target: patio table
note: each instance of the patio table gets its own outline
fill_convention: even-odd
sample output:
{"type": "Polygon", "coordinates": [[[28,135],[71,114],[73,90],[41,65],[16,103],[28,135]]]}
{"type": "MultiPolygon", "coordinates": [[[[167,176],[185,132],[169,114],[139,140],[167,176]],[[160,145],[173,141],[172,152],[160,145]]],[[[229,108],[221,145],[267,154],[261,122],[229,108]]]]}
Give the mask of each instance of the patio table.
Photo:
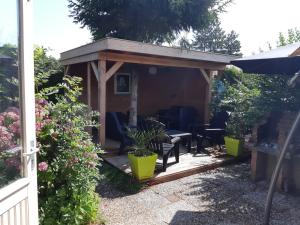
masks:
{"type": "Polygon", "coordinates": [[[182,139],[185,139],[187,142],[187,151],[190,152],[191,150],[192,134],[192,133],[180,131],[178,130],[166,130],[166,134],[173,138],[178,137],[182,139]]]}

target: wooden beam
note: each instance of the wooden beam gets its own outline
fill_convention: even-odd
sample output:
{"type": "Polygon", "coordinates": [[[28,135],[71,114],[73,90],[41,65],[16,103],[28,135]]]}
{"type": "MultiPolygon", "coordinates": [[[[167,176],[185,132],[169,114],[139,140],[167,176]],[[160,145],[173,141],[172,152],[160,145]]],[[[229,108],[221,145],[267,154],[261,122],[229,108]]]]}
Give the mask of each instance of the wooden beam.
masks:
{"type": "Polygon", "coordinates": [[[134,70],[133,69],[131,80],[131,90],[130,113],[129,124],[132,126],[137,126],[137,109],[138,91],[138,75],[136,71],[134,70]]]}
{"type": "Polygon", "coordinates": [[[64,75],[68,75],[69,71],[69,69],[70,65],[66,65],[68,66],[65,66],[64,75]]]}
{"type": "MultiPolygon", "coordinates": [[[[89,61],[87,64],[87,102],[89,110],[90,113],[92,111],[91,98],[91,66],[89,61]]],[[[91,134],[92,134],[92,128],[90,127],[88,127],[87,131],[91,134]]]]}
{"type": "Polygon", "coordinates": [[[105,144],[106,134],[105,135],[106,123],[105,125],[106,117],[106,76],[105,78],[106,70],[106,61],[104,60],[99,60],[98,63],[98,70],[99,74],[98,85],[98,103],[100,115],[99,122],[100,122],[99,137],[99,141],[102,146],[106,145],[105,144]]]}
{"type": "Polygon", "coordinates": [[[299,56],[300,54],[300,48],[298,48],[298,49],[293,52],[293,53],[288,56],[290,57],[299,56]]]}
{"type": "Polygon", "coordinates": [[[119,53],[105,52],[100,52],[100,59],[103,60],[114,61],[118,61],[128,63],[144,64],[149,65],[156,65],[173,67],[194,68],[205,68],[215,70],[221,70],[225,68],[226,64],[211,62],[200,61],[171,58],[161,57],[147,56],[128,54],[124,53],[124,54],[119,53]]]}
{"type": "Polygon", "coordinates": [[[210,82],[210,80],[209,76],[205,70],[206,69],[200,68],[201,73],[205,79],[208,85],[210,82]]]}
{"type": "Polygon", "coordinates": [[[212,86],[211,83],[211,79],[213,71],[209,71],[209,73],[205,73],[207,72],[204,70],[202,71],[201,71],[204,76],[207,83],[205,90],[205,102],[204,104],[205,108],[204,117],[204,121],[205,123],[209,123],[210,117],[210,107],[212,86]]]}
{"type": "Polygon", "coordinates": [[[125,62],[117,62],[107,71],[105,77],[106,75],[106,81],[108,81],[120,68],[124,63],[125,62]]]}
{"type": "Polygon", "coordinates": [[[91,102],[91,65],[89,61],[87,64],[87,103],[90,110],[92,109],[91,102]]]}
{"type": "Polygon", "coordinates": [[[91,64],[93,71],[97,80],[98,82],[99,80],[99,72],[97,67],[95,63],[95,62],[92,61],[91,64]]]}
{"type": "Polygon", "coordinates": [[[90,62],[90,61],[94,61],[98,60],[98,55],[100,55],[96,52],[97,53],[93,53],[86,55],[80,55],[74,58],[71,58],[61,59],[60,62],[62,65],[70,65],[74,64],[90,62]]]}

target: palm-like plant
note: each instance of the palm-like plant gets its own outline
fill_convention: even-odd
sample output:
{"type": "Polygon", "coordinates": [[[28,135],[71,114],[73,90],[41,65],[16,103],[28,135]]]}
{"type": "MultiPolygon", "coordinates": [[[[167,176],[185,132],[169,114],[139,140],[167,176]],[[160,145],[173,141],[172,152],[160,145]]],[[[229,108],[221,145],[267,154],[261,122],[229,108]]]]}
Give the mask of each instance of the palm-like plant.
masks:
{"type": "Polygon", "coordinates": [[[165,130],[159,127],[149,129],[145,130],[141,130],[134,128],[128,128],[127,135],[134,141],[134,145],[132,147],[132,152],[135,156],[140,157],[148,156],[153,154],[153,153],[149,148],[150,142],[155,139],[160,139],[165,137],[165,130]]]}

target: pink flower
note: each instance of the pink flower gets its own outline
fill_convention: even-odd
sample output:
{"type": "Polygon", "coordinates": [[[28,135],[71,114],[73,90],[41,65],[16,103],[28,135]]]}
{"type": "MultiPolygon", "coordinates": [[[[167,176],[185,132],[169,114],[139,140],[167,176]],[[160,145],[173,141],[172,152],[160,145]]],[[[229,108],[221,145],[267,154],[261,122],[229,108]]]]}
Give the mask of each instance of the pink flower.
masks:
{"type": "Polygon", "coordinates": [[[8,112],[4,112],[3,114],[6,120],[7,119],[13,121],[14,121],[14,122],[19,120],[19,115],[17,113],[10,111],[8,112]]]}
{"type": "Polygon", "coordinates": [[[51,119],[49,119],[49,113],[45,108],[45,106],[49,103],[45,100],[43,99],[39,99],[37,100],[36,101],[35,113],[36,117],[36,131],[39,132],[43,129],[43,127],[51,122],[51,119]]]}
{"type": "Polygon", "coordinates": [[[44,99],[38,99],[37,101],[36,99],[36,104],[39,105],[43,106],[47,105],[48,102],[44,99]]]}
{"type": "Polygon", "coordinates": [[[5,116],[4,118],[4,116],[0,114],[0,126],[4,125],[5,116]]]}
{"type": "Polygon", "coordinates": [[[45,162],[40,162],[38,165],[38,170],[42,172],[43,171],[47,171],[48,167],[48,164],[45,162]]]}
{"type": "Polygon", "coordinates": [[[2,150],[13,147],[14,146],[13,139],[13,134],[10,133],[6,127],[0,126],[0,151],[2,148],[2,150]]]}
{"type": "Polygon", "coordinates": [[[42,123],[38,122],[36,124],[36,132],[40,132],[42,128],[42,123]]]}
{"type": "Polygon", "coordinates": [[[11,132],[15,135],[20,136],[21,130],[20,126],[20,122],[19,120],[15,122],[10,125],[9,124],[9,128],[8,126],[10,132],[11,132]]]}

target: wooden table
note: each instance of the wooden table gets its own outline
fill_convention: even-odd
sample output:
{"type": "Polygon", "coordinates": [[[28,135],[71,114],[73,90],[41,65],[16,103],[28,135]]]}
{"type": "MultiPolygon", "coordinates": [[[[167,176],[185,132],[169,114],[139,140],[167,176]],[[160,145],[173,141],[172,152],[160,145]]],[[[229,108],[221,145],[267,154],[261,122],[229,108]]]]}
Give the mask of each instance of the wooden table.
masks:
{"type": "Polygon", "coordinates": [[[167,129],[166,134],[173,138],[178,137],[182,139],[186,140],[187,144],[187,151],[190,152],[191,150],[192,134],[192,133],[180,131],[178,130],[168,130],[167,129]]]}

